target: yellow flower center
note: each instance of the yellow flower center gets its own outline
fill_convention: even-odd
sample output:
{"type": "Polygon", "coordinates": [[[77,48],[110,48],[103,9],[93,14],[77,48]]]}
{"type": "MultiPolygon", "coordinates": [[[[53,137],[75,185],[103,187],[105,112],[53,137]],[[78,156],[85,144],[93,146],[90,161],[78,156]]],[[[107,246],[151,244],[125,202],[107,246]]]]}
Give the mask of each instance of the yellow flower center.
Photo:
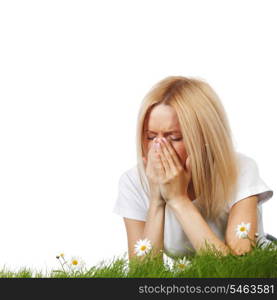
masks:
{"type": "Polygon", "coordinates": [[[146,250],[147,247],[144,245],[143,244],[140,248],[141,252],[142,251],[146,250]]]}
{"type": "Polygon", "coordinates": [[[241,227],[240,230],[240,231],[244,232],[242,231],[246,231],[246,228],[245,227],[241,227]]]}
{"type": "Polygon", "coordinates": [[[76,260],[72,260],[72,265],[78,265],[78,261],[76,260]]]}
{"type": "Polygon", "coordinates": [[[61,253],[60,256],[63,257],[64,257],[64,253],[61,253]]]}
{"type": "Polygon", "coordinates": [[[179,264],[179,268],[182,268],[182,270],[185,266],[185,264],[181,264],[183,263],[179,264]]]}

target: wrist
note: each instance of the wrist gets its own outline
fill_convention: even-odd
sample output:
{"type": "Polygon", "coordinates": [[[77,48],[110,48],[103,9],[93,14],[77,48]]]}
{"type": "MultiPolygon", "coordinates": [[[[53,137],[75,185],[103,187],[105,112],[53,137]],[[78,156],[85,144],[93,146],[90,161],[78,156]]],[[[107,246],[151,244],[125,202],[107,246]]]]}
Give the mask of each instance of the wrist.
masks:
{"type": "Polygon", "coordinates": [[[182,196],[184,197],[169,199],[171,200],[167,201],[167,205],[172,209],[175,210],[173,209],[178,209],[180,206],[185,205],[188,203],[191,203],[191,201],[188,196],[182,196]]]}
{"type": "Polygon", "coordinates": [[[166,203],[163,199],[159,198],[151,198],[150,205],[159,207],[163,207],[161,208],[165,207],[166,203]]]}

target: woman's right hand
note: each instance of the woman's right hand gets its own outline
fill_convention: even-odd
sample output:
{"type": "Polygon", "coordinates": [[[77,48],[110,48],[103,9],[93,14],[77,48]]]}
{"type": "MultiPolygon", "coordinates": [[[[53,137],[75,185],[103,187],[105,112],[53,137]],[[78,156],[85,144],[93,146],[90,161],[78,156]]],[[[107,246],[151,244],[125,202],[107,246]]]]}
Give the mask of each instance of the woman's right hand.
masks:
{"type": "Polygon", "coordinates": [[[149,149],[147,158],[143,157],[144,164],[146,171],[146,175],[148,180],[150,191],[150,201],[153,201],[160,205],[165,205],[166,203],[162,196],[161,196],[158,179],[158,173],[157,175],[153,164],[157,164],[158,160],[158,158],[155,146],[155,140],[154,140],[149,149]]]}

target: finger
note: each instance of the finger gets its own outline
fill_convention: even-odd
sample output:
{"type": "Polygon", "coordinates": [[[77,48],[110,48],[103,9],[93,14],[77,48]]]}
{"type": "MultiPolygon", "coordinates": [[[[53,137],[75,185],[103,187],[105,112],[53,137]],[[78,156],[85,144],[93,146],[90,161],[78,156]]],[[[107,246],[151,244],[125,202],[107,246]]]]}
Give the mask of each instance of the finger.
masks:
{"type": "Polygon", "coordinates": [[[154,145],[156,145],[155,140],[155,138],[151,146],[150,147],[149,154],[149,158],[150,156],[152,160],[153,158],[154,157],[156,152],[157,152],[156,146],[154,145]]]}
{"type": "Polygon", "coordinates": [[[152,159],[151,158],[152,155],[153,157],[154,150],[155,152],[154,143],[152,142],[149,147],[147,155],[148,160],[152,159]]]}
{"type": "Polygon", "coordinates": [[[160,163],[160,159],[157,151],[156,144],[156,138],[155,138],[149,148],[148,156],[148,160],[149,164],[153,167],[153,170],[157,177],[161,177],[165,171],[160,163]]]}
{"type": "Polygon", "coordinates": [[[167,158],[168,163],[171,170],[173,171],[177,171],[177,167],[178,165],[176,166],[173,156],[174,152],[173,151],[168,145],[169,142],[166,143],[163,138],[162,141],[162,148],[166,158],[167,158]]]}
{"type": "Polygon", "coordinates": [[[170,161],[172,162],[172,167],[174,166],[175,169],[182,168],[183,168],[180,160],[177,153],[172,145],[167,139],[163,138],[163,142],[165,150],[169,155],[171,159],[170,161]]]}
{"type": "Polygon", "coordinates": [[[189,155],[186,160],[186,164],[185,162],[187,172],[190,177],[191,177],[191,160],[190,155],[189,155]]]}
{"type": "Polygon", "coordinates": [[[159,179],[162,180],[164,179],[166,175],[166,171],[163,164],[161,159],[161,155],[158,149],[158,145],[156,143],[155,148],[157,151],[155,153],[155,163],[154,165],[157,171],[159,179]]]}
{"type": "Polygon", "coordinates": [[[158,152],[160,156],[160,159],[165,170],[165,175],[167,176],[169,175],[171,171],[171,167],[167,157],[165,153],[164,152],[164,148],[163,150],[164,146],[162,144],[162,142],[161,142],[157,144],[161,146],[158,147],[158,152]]]}
{"type": "Polygon", "coordinates": [[[192,176],[191,165],[191,161],[190,156],[188,156],[185,161],[184,165],[186,177],[188,181],[191,181],[192,176]]]}
{"type": "Polygon", "coordinates": [[[143,163],[145,168],[146,168],[147,162],[146,158],[144,157],[142,157],[143,163]]]}
{"type": "Polygon", "coordinates": [[[187,170],[191,170],[191,166],[190,157],[189,155],[186,160],[186,166],[187,170]]]}

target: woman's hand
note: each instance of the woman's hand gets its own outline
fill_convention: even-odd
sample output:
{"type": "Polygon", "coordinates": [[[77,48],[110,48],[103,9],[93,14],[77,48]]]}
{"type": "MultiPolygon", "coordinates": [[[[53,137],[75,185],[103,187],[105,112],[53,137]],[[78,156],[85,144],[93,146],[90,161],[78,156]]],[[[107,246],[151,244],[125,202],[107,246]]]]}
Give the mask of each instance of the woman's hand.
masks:
{"type": "Polygon", "coordinates": [[[184,199],[189,199],[188,192],[188,186],[191,179],[191,171],[189,157],[187,158],[186,163],[186,170],[184,169],[178,156],[174,148],[168,140],[164,139],[159,139],[158,155],[159,157],[158,162],[155,166],[158,174],[158,179],[162,196],[168,204],[178,201],[184,201],[184,199]]]}
{"type": "Polygon", "coordinates": [[[150,191],[150,201],[154,201],[158,204],[160,204],[164,206],[166,204],[161,194],[159,184],[158,175],[157,171],[155,167],[159,162],[159,157],[157,152],[156,151],[155,146],[155,142],[153,142],[148,152],[148,156],[147,158],[143,157],[144,165],[146,169],[146,175],[148,180],[150,191]]]}

